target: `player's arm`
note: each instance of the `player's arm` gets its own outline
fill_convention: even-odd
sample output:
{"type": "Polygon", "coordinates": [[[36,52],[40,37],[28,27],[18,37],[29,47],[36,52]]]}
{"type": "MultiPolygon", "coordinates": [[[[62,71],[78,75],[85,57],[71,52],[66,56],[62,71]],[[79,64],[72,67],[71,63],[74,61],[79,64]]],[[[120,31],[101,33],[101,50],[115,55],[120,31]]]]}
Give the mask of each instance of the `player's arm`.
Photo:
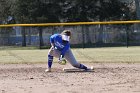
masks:
{"type": "Polygon", "coordinates": [[[55,46],[54,43],[51,43],[51,46],[54,47],[55,46]]]}
{"type": "Polygon", "coordinates": [[[66,52],[69,48],[69,45],[65,46],[61,52],[58,63],[61,64],[65,64],[67,63],[66,62],[64,58],[64,56],[66,52]],[[65,62],[63,63],[61,62],[65,62]]]}
{"type": "Polygon", "coordinates": [[[55,46],[54,41],[54,37],[51,36],[50,39],[51,46],[54,48],[55,46]]]}
{"type": "Polygon", "coordinates": [[[63,49],[61,52],[61,53],[60,57],[63,58],[66,52],[70,47],[70,45],[68,43],[63,49]]]}

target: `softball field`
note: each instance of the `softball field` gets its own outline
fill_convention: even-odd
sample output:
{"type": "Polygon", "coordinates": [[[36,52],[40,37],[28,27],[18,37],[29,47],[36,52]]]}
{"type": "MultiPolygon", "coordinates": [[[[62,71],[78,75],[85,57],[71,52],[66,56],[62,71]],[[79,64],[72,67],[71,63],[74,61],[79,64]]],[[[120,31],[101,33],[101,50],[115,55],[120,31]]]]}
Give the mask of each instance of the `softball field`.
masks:
{"type": "Polygon", "coordinates": [[[77,60],[82,63],[88,66],[93,66],[94,68],[94,72],[71,72],[67,73],[62,71],[63,68],[67,67],[68,68],[72,66],[68,63],[65,65],[60,65],[57,63],[57,59],[54,60],[53,68],[52,72],[48,73],[47,74],[44,70],[46,69],[47,65],[47,54],[48,50],[14,50],[4,49],[0,50],[0,93],[120,93],[140,93],[140,47],[131,47],[127,48],[125,47],[121,47],[117,48],[116,47],[112,48],[102,48],[80,49],[72,49],[73,52],[77,60]]]}

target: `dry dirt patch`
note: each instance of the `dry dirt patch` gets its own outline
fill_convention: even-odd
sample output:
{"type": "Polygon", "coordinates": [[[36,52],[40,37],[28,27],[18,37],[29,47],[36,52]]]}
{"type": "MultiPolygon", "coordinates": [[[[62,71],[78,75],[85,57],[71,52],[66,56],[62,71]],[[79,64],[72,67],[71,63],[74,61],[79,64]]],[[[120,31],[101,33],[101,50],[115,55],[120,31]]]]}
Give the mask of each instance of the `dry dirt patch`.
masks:
{"type": "Polygon", "coordinates": [[[0,93],[120,93],[140,93],[140,64],[136,63],[135,64],[119,63],[101,63],[95,64],[97,63],[91,64],[93,63],[87,63],[85,64],[89,66],[93,65],[95,69],[95,72],[78,72],[66,73],[62,71],[62,68],[71,66],[68,63],[66,66],[62,66],[58,64],[55,63],[53,66],[53,72],[49,73],[45,73],[44,71],[46,68],[46,64],[1,64],[0,67],[0,93]]]}

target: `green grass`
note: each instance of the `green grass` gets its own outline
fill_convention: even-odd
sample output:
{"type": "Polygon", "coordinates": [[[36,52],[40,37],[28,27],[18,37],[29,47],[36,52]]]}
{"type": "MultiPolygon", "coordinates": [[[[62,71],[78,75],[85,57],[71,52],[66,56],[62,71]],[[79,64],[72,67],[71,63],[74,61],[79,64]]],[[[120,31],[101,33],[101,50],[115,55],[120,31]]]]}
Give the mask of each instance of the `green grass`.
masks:
{"type": "MultiPolygon", "coordinates": [[[[116,63],[114,62],[129,63],[139,63],[140,61],[140,47],[128,47],[130,48],[122,47],[109,47],[105,48],[89,48],[81,49],[83,48],[77,49],[79,48],[72,49],[73,53],[78,61],[81,62],[109,62],[116,63]]],[[[0,54],[0,63],[5,63],[3,64],[10,63],[47,63],[47,57],[48,49],[41,49],[41,50],[36,48],[26,49],[28,48],[8,49],[4,48],[6,49],[1,49],[0,54]]],[[[54,60],[56,63],[58,59],[55,58],[54,60]]]]}
{"type": "Polygon", "coordinates": [[[32,46],[25,47],[17,46],[2,46],[1,45],[0,50],[32,50],[39,49],[39,46],[34,47],[32,46]]]}
{"type": "Polygon", "coordinates": [[[120,63],[125,62],[130,62],[128,63],[136,62],[140,62],[140,47],[128,47],[130,48],[122,47],[111,47],[106,48],[100,48],[84,49],[85,50],[77,49],[73,50],[76,52],[76,57],[77,55],[78,60],[84,61],[97,62],[122,62],[120,63]]]}

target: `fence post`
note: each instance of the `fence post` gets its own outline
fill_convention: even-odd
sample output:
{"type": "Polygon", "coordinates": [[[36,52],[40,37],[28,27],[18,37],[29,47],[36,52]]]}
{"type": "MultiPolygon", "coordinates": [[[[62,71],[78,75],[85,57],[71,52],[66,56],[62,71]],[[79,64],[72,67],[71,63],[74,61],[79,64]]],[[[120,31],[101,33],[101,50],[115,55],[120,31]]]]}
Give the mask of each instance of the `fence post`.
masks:
{"type": "Polygon", "coordinates": [[[85,28],[84,30],[85,26],[83,24],[82,27],[82,42],[83,40],[82,45],[83,50],[85,47],[85,30],[84,32],[85,28]]]}
{"type": "Polygon", "coordinates": [[[26,47],[26,38],[25,27],[22,27],[22,46],[26,47]]]}
{"type": "Polygon", "coordinates": [[[129,28],[127,24],[126,26],[126,43],[127,49],[129,46],[129,28]]]}
{"type": "Polygon", "coordinates": [[[42,36],[43,32],[43,31],[41,27],[38,27],[39,31],[39,48],[41,49],[43,45],[44,47],[43,38],[43,34],[42,36]]]}

